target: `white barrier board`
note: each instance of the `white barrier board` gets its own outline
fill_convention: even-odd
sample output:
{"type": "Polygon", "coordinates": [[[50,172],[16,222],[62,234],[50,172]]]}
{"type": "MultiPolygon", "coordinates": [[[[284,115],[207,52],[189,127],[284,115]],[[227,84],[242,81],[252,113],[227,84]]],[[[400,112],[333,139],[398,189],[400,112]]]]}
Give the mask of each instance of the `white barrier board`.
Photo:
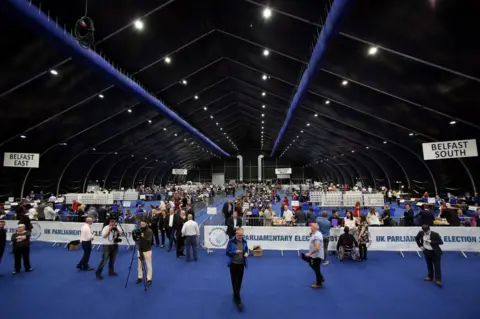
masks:
{"type": "MultiPolygon", "coordinates": [[[[67,243],[71,241],[80,240],[80,230],[84,223],[67,222],[36,221],[32,222],[33,228],[31,236],[32,241],[67,243]]],[[[101,236],[101,233],[103,224],[97,223],[92,225],[92,229],[94,233],[95,237],[93,244],[103,244],[104,240],[101,236]]],[[[6,220],[7,240],[11,240],[11,236],[16,230],[18,221],[14,221],[6,220]]],[[[126,235],[131,244],[133,244],[132,233],[135,225],[131,224],[121,224],[121,226],[126,233],[126,235]]],[[[127,242],[122,233],[122,241],[119,245],[127,245],[127,242]]],[[[120,227],[117,228],[121,231],[120,227]]]]}
{"type": "MultiPolygon", "coordinates": [[[[248,241],[250,248],[254,245],[259,245],[265,250],[308,250],[310,227],[279,227],[243,227],[244,231],[244,238],[248,241]]],[[[369,227],[371,244],[368,248],[369,250],[386,251],[418,251],[419,249],[415,241],[415,237],[421,228],[419,227],[369,227]]],[[[432,230],[438,232],[441,236],[444,243],[440,248],[445,251],[480,251],[480,228],[476,227],[432,227],[432,230]]],[[[216,249],[226,248],[228,237],[225,232],[227,226],[205,226],[204,237],[205,248],[216,249]]],[[[344,231],[340,228],[330,230],[330,239],[329,250],[335,252],[338,238],[344,231]]]]}

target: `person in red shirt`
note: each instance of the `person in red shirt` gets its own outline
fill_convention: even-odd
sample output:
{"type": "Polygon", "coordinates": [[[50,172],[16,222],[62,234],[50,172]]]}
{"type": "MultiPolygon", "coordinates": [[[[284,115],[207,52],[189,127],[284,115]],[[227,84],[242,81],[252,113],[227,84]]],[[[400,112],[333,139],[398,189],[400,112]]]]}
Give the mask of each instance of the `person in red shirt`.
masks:
{"type": "Polygon", "coordinates": [[[359,225],[360,223],[360,206],[361,206],[360,202],[356,202],[354,209],[354,213],[353,216],[357,222],[359,225]]]}
{"type": "Polygon", "coordinates": [[[289,201],[287,197],[284,197],[284,205],[289,206],[289,201]]]}

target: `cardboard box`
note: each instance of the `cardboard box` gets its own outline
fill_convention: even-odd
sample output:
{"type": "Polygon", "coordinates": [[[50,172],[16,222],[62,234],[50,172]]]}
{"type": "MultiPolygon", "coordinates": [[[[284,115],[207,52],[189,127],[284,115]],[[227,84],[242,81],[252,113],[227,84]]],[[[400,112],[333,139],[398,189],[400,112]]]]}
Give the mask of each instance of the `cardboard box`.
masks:
{"type": "Polygon", "coordinates": [[[258,257],[262,256],[262,250],[261,248],[259,249],[253,250],[253,256],[258,257]]]}

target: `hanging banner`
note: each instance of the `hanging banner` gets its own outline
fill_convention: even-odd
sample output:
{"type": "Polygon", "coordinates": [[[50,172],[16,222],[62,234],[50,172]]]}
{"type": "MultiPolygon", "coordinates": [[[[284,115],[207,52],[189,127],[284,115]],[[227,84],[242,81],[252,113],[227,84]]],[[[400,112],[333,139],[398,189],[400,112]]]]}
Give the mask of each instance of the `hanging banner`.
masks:
{"type": "Polygon", "coordinates": [[[173,175],[187,175],[187,171],[188,173],[187,169],[173,169],[172,172],[173,175]]]}
{"type": "Polygon", "coordinates": [[[292,169],[290,168],[276,168],[275,170],[275,174],[278,175],[288,175],[292,174],[292,169]]]}
{"type": "Polygon", "coordinates": [[[460,140],[440,142],[427,143],[423,143],[422,145],[424,157],[424,160],[435,160],[455,158],[476,157],[478,156],[478,152],[475,138],[468,140],[460,140]]]}
{"type": "MultiPolygon", "coordinates": [[[[259,244],[263,250],[308,250],[310,233],[310,227],[251,227],[245,226],[244,228],[244,238],[249,242],[249,248],[259,244]]],[[[386,251],[420,251],[415,241],[415,237],[421,229],[420,227],[371,227],[369,230],[371,243],[368,248],[369,250],[386,251]]],[[[444,243],[440,248],[445,251],[463,251],[480,252],[480,228],[476,227],[432,227],[432,230],[439,233],[444,243]]],[[[217,249],[225,249],[229,238],[225,232],[227,226],[205,226],[204,237],[204,241],[206,248],[217,249]]],[[[339,236],[344,233],[342,228],[331,228],[330,235],[329,251],[335,251],[339,236]]]]}
{"type": "MultiPolygon", "coordinates": [[[[80,240],[80,234],[81,228],[85,223],[50,221],[35,221],[31,223],[33,227],[31,234],[31,241],[51,242],[62,243],[68,243],[71,241],[80,240]]],[[[118,245],[123,245],[134,244],[132,237],[132,232],[135,226],[134,224],[122,224],[118,228],[121,233],[122,242],[118,245]]],[[[101,235],[103,224],[99,223],[91,224],[95,238],[92,244],[103,244],[104,240],[101,235]]],[[[11,235],[17,230],[18,221],[6,220],[7,240],[11,240],[11,235]]]]}
{"type": "Polygon", "coordinates": [[[4,153],[4,167],[8,167],[29,168],[38,168],[39,164],[40,154],[36,153],[4,153]]]}
{"type": "Polygon", "coordinates": [[[290,179],[290,175],[288,174],[279,174],[278,176],[277,174],[277,179],[290,179]]]}

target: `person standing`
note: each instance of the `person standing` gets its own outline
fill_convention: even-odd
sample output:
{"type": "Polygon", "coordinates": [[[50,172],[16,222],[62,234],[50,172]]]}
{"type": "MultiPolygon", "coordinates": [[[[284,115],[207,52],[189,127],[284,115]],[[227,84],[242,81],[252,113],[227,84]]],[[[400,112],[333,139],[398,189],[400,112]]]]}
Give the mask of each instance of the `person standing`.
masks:
{"type": "Polygon", "coordinates": [[[233,300],[240,309],[242,306],[242,302],[240,293],[243,279],[244,270],[248,265],[248,250],[249,252],[247,240],[243,238],[244,232],[242,228],[238,228],[235,233],[235,236],[231,238],[228,242],[226,251],[227,259],[227,265],[230,269],[230,273],[233,291],[233,300]]]}
{"type": "Polygon", "coordinates": [[[228,219],[232,216],[234,208],[233,203],[232,204],[230,200],[227,200],[227,201],[224,205],[222,209],[223,215],[224,213],[225,221],[225,225],[227,225],[228,219]]]}
{"type": "Polygon", "coordinates": [[[92,248],[92,244],[94,237],[91,227],[93,220],[92,218],[87,218],[84,224],[81,229],[80,238],[81,243],[83,251],[83,257],[77,265],[77,269],[89,271],[95,270],[89,266],[89,260],[92,248]]]}
{"type": "Polygon", "coordinates": [[[367,260],[367,243],[368,245],[370,239],[368,227],[369,227],[365,216],[361,214],[360,219],[360,223],[358,227],[358,235],[359,253],[360,261],[367,260]]]}
{"type": "Polygon", "coordinates": [[[319,231],[319,227],[317,223],[312,223],[310,227],[311,229],[310,239],[309,246],[309,252],[302,256],[305,261],[309,262],[310,267],[314,270],[316,277],[316,283],[310,286],[315,289],[321,288],[324,281],[324,277],[321,273],[320,267],[322,263],[322,259],[324,258],[323,237],[319,231]]]}
{"type": "Polygon", "coordinates": [[[176,243],[175,235],[175,231],[177,228],[180,221],[179,222],[180,217],[176,214],[175,213],[175,209],[171,206],[169,213],[170,214],[166,217],[166,221],[165,226],[167,238],[169,239],[169,243],[168,252],[170,252],[173,246],[174,241],[176,243]]]}
{"type": "Polygon", "coordinates": [[[329,263],[327,259],[328,254],[328,250],[330,235],[331,224],[329,220],[328,219],[328,213],[324,211],[321,216],[317,221],[319,227],[319,231],[321,232],[323,239],[324,255],[323,264],[326,265],[329,263]]]}
{"type": "Polygon", "coordinates": [[[191,260],[190,249],[191,248],[193,252],[193,257],[196,262],[198,259],[197,243],[197,239],[200,235],[199,225],[193,220],[193,216],[189,214],[188,217],[188,221],[183,225],[181,233],[185,240],[187,262],[191,260]]]}
{"type": "Polygon", "coordinates": [[[138,275],[136,283],[138,284],[142,282],[143,276],[143,262],[145,262],[146,269],[147,273],[146,277],[147,281],[146,283],[149,287],[152,283],[152,252],[153,232],[148,226],[144,220],[140,222],[141,231],[141,235],[138,244],[138,275]]]}
{"type": "Polygon", "coordinates": [[[5,228],[5,222],[4,220],[0,220],[0,265],[2,260],[2,259],[6,246],[6,240],[7,232],[5,228]]]}
{"type": "Polygon", "coordinates": [[[439,245],[444,245],[440,235],[436,232],[431,231],[429,225],[423,225],[421,230],[417,235],[415,239],[419,248],[423,251],[426,260],[427,266],[428,276],[423,280],[427,281],[431,281],[434,279],[437,286],[442,287],[441,260],[442,251],[439,245]]]}
{"type": "Polygon", "coordinates": [[[241,228],[242,226],[242,219],[238,217],[238,213],[236,212],[234,212],[227,222],[227,228],[226,232],[230,239],[231,238],[235,236],[236,229],[241,228]]]}
{"type": "Polygon", "coordinates": [[[102,236],[104,240],[103,249],[103,254],[102,259],[96,271],[96,277],[99,281],[103,279],[102,274],[103,269],[108,260],[109,266],[109,276],[118,276],[118,274],[114,271],[114,267],[117,253],[118,253],[118,244],[115,242],[119,235],[118,230],[115,225],[115,219],[110,219],[108,225],[104,226],[102,232],[102,236]]]}
{"type": "Polygon", "coordinates": [[[32,270],[30,262],[30,232],[26,230],[25,224],[19,224],[17,227],[17,231],[12,235],[11,240],[13,244],[14,260],[15,260],[13,273],[14,275],[20,272],[22,259],[24,264],[25,272],[31,272],[32,270]]]}
{"type": "Polygon", "coordinates": [[[182,210],[180,212],[178,221],[177,226],[175,231],[176,235],[176,254],[179,259],[184,257],[184,251],[185,239],[182,234],[183,225],[187,222],[185,212],[186,211],[182,210]]]}

